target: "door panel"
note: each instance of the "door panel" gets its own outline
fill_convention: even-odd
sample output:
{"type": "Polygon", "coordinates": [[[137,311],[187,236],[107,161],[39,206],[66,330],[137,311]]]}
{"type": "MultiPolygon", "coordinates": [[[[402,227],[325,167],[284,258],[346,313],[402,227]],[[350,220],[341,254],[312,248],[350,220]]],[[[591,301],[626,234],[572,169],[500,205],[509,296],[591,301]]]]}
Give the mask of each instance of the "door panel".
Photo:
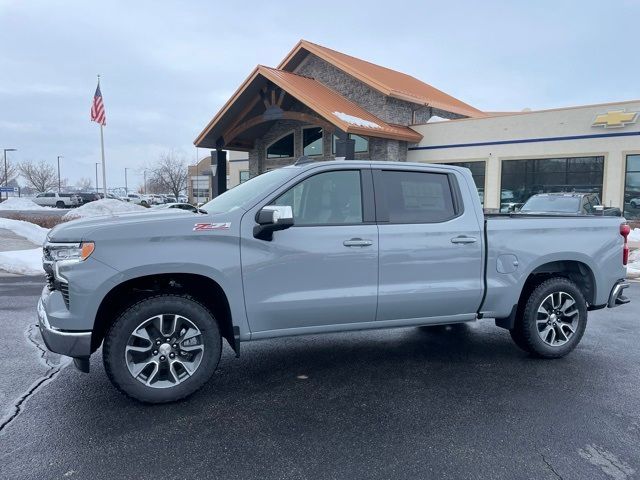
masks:
{"type": "Polygon", "coordinates": [[[463,202],[472,206],[471,199],[453,195],[451,189],[457,187],[445,173],[432,174],[421,172],[395,172],[387,174],[383,171],[376,175],[376,197],[382,217],[379,223],[380,259],[379,276],[379,294],[377,320],[441,317],[475,313],[480,304],[483,292],[482,269],[482,237],[475,213],[470,207],[466,213],[462,211],[463,202]]]}
{"type": "Polygon", "coordinates": [[[270,203],[292,206],[295,226],[274,233],[272,242],[255,239],[252,233],[255,222],[255,215],[261,206],[243,216],[241,247],[242,271],[248,320],[252,332],[300,328],[375,321],[378,281],[378,228],[373,221],[373,193],[370,172],[344,169],[311,174],[270,203]]]}
{"type": "Polygon", "coordinates": [[[242,238],[242,263],[247,315],[252,332],[271,330],[374,321],[375,317],[377,292],[378,264],[378,234],[376,225],[294,227],[274,234],[273,241],[266,242],[252,238],[242,238]],[[370,246],[345,246],[344,242],[354,238],[360,238],[371,242],[370,246]]]}

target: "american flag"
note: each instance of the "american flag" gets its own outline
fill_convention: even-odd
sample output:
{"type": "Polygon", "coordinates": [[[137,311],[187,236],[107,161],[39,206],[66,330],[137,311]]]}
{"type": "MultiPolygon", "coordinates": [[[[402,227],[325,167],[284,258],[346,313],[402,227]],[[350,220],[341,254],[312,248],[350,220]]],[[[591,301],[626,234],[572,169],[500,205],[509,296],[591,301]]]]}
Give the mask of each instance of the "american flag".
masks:
{"type": "Polygon", "coordinates": [[[106,116],[102,96],[100,89],[100,85],[98,83],[96,90],[93,100],[91,111],[91,120],[104,126],[106,125],[106,116]]]}

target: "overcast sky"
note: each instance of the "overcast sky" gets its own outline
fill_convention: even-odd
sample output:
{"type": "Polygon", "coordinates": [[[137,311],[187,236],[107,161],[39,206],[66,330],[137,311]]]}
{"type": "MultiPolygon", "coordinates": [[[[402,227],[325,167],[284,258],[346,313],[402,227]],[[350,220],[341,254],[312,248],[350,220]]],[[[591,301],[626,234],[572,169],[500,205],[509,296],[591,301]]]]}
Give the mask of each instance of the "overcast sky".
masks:
{"type": "Polygon", "coordinates": [[[638,50],[640,43],[640,1],[449,1],[290,1],[109,1],[0,0],[0,148],[19,148],[8,155],[15,160],[31,159],[55,162],[57,155],[63,155],[61,174],[73,183],[81,177],[94,179],[95,163],[100,160],[99,127],[88,118],[98,72],[102,75],[102,87],[107,117],[105,135],[108,186],[124,186],[124,167],[130,167],[130,187],[142,182],[142,169],[164,151],[177,150],[195,160],[194,138],[256,65],[276,66],[301,37],[305,39],[412,75],[482,110],[504,110],[539,109],[640,98],[640,66],[638,50]]]}

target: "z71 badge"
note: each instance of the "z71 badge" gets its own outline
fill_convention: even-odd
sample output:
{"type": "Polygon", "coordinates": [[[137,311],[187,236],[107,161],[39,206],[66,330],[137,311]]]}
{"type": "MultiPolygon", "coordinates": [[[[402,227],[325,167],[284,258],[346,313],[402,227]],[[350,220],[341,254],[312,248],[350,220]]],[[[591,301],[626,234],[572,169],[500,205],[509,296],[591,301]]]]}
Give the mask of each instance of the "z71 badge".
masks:
{"type": "Polygon", "coordinates": [[[231,223],[227,222],[225,223],[196,223],[192,231],[203,231],[224,230],[229,230],[231,223]]]}

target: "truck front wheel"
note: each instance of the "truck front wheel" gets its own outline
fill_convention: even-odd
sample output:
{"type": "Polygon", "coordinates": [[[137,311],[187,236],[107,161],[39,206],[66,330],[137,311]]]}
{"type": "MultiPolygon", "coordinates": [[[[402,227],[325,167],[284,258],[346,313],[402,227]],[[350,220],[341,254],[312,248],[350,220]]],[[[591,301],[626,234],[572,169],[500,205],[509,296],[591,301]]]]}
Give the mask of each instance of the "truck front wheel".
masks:
{"type": "Polygon", "coordinates": [[[528,298],[522,314],[517,320],[511,335],[518,346],[536,356],[543,358],[560,358],[571,352],[579,343],[584,333],[587,322],[587,305],[582,293],[575,283],[565,277],[557,277],[546,280],[536,287],[528,298]]]}
{"type": "Polygon", "coordinates": [[[105,338],[103,350],[103,359],[108,377],[117,388],[125,394],[142,402],[161,403],[176,401],[194,393],[207,382],[217,367],[221,353],[221,337],[215,317],[204,306],[189,297],[167,294],[147,298],[128,308],[111,326],[105,338]]]}

